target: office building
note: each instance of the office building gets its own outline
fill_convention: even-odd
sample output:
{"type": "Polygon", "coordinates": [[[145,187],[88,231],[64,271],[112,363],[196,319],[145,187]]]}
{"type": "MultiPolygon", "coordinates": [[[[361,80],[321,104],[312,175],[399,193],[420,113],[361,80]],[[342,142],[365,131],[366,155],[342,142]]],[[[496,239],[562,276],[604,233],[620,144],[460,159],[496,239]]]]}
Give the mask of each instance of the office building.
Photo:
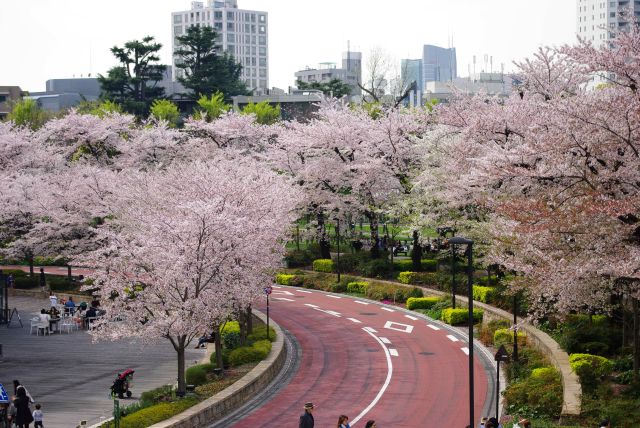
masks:
{"type": "Polygon", "coordinates": [[[423,61],[422,59],[401,59],[401,80],[404,84],[404,86],[408,87],[415,82],[417,92],[422,93],[424,90],[424,84],[423,61]]]}
{"type": "Polygon", "coordinates": [[[636,18],[640,18],[640,1],[634,0],[577,0],[577,13],[576,32],[578,36],[590,42],[597,47],[601,46],[605,41],[610,39],[614,31],[619,29],[623,29],[629,25],[629,19],[620,17],[619,12],[632,8],[636,18]]]}
{"type": "Polygon", "coordinates": [[[8,115],[11,111],[12,103],[21,100],[25,93],[17,86],[0,86],[0,120],[4,120],[8,115]]]}
{"type": "Polygon", "coordinates": [[[457,77],[457,69],[456,50],[454,47],[450,48],[446,48],[430,45],[424,45],[423,50],[423,74],[426,88],[426,82],[438,82],[451,81],[457,77]]]}
{"type": "Polygon", "coordinates": [[[454,90],[467,95],[484,94],[490,97],[494,96],[507,97],[512,93],[515,81],[513,77],[500,72],[481,72],[472,74],[468,77],[458,78],[448,82],[440,81],[426,82],[424,98],[428,100],[435,99],[445,103],[451,100],[454,96],[454,90]]]}
{"type": "Polygon", "coordinates": [[[300,81],[306,83],[326,83],[334,79],[340,80],[351,87],[351,95],[360,95],[361,91],[358,85],[361,81],[362,57],[361,52],[348,51],[342,53],[342,67],[338,69],[336,63],[330,62],[324,62],[319,64],[317,68],[307,68],[294,73],[296,81],[300,81]]]}
{"type": "MultiPolygon", "coordinates": [[[[173,13],[171,18],[173,39],[172,46],[173,52],[178,48],[177,37],[186,33],[188,27],[195,25],[210,26],[216,29],[219,44],[222,50],[230,53],[243,67],[241,78],[246,84],[249,89],[263,91],[267,89],[269,85],[268,54],[268,12],[238,9],[237,0],[208,0],[206,6],[203,2],[195,1],[191,2],[191,9],[173,13]]],[[[177,80],[182,70],[175,68],[176,58],[173,57],[173,80],[177,80]]]]}

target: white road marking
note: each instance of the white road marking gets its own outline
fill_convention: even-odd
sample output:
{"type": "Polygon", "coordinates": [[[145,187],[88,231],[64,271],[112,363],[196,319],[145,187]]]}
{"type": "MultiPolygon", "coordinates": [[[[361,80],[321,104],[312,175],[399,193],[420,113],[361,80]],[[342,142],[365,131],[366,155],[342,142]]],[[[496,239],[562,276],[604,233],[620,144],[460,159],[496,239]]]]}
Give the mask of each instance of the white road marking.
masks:
{"type": "Polygon", "coordinates": [[[385,353],[388,369],[387,376],[384,383],[382,387],[376,396],[370,404],[359,414],[351,421],[351,426],[353,426],[369,412],[378,402],[388,387],[390,383],[392,377],[393,371],[393,366],[389,350],[386,347],[381,341],[381,340],[369,331],[370,327],[366,327],[362,329],[366,331],[382,346],[385,353]]]}
{"type": "Polygon", "coordinates": [[[285,290],[276,290],[278,291],[273,291],[273,294],[278,294],[291,295],[292,297],[293,293],[290,292],[285,290]]]}
{"type": "Polygon", "coordinates": [[[295,290],[301,293],[305,293],[310,294],[313,292],[306,290],[295,290]]]}
{"type": "Polygon", "coordinates": [[[329,297],[337,299],[341,299],[343,297],[332,295],[327,295],[327,297],[329,297]]]}
{"type": "Polygon", "coordinates": [[[397,356],[399,355],[397,350],[392,348],[390,348],[389,351],[390,355],[398,357],[397,356]]]}
{"type": "Polygon", "coordinates": [[[405,315],[405,317],[415,321],[419,319],[418,318],[410,315],[405,315]]]}
{"type": "Polygon", "coordinates": [[[447,335],[447,339],[448,338],[453,342],[457,342],[458,340],[459,339],[452,335],[447,335]]]}
{"type": "Polygon", "coordinates": [[[390,321],[387,321],[384,326],[384,328],[407,333],[411,333],[413,330],[414,326],[390,321]]]}
{"type": "Polygon", "coordinates": [[[281,286],[273,285],[272,284],[272,288],[281,289],[282,287],[281,286]]]}
{"type": "Polygon", "coordinates": [[[369,305],[369,303],[368,302],[358,301],[360,300],[356,300],[353,302],[364,305],[369,305]]]}
{"type": "Polygon", "coordinates": [[[336,317],[341,317],[341,314],[337,312],[329,310],[324,310],[317,307],[313,307],[313,309],[336,317]]]}
{"type": "Polygon", "coordinates": [[[427,325],[427,326],[432,329],[438,331],[436,330],[440,330],[440,328],[434,325],[430,324],[427,325]]]}
{"type": "Polygon", "coordinates": [[[365,327],[362,329],[370,333],[376,333],[378,332],[374,329],[370,327],[365,327]]]}
{"type": "Polygon", "coordinates": [[[289,301],[291,302],[295,300],[291,299],[290,299],[282,297],[273,297],[273,299],[283,301],[289,301]]]}
{"type": "Polygon", "coordinates": [[[305,306],[311,307],[315,309],[316,308],[318,308],[318,306],[313,304],[306,303],[305,306]]]}
{"type": "Polygon", "coordinates": [[[389,312],[395,312],[395,310],[389,308],[383,307],[381,307],[381,309],[389,312]]]}
{"type": "Polygon", "coordinates": [[[357,319],[353,318],[346,318],[349,320],[355,323],[361,323],[361,321],[357,319]]]}
{"type": "Polygon", "coordinates": [[[467,355],[469,355],[469,348],[467,347],[462,347],[461,350],[467,355]]]}
{"type": "Polygon", "coordinates": [[[380,337],[380,339],[383,343],[387,344],[391,344],[391,342],[388,338],[384,337],[380,337]]]}

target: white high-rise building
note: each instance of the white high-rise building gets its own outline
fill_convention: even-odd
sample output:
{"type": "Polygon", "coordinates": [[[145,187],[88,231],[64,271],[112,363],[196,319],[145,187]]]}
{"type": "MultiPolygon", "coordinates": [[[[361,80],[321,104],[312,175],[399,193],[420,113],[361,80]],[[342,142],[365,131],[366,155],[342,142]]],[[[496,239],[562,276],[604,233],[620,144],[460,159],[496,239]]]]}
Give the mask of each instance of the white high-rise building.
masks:
{"type": "MultiPolygon", "coordinates": [[[[219,43],[223,50],[229,52],[243,67],[241,78],[246,84],[249,89],[266,90],[269,86],[268,53],[268,12],[238,9],[237,0],[208,0],[205,8],[204,2],[192,1],[190,10],[172,13],[172,32],[173,38],[172,47],[174,52],[177,46],[177,36],[185,34],[188,27],[194,25],[205,25],[214,27],[218,35],[219,43]]],[[[175,67],[175,56],[173,62],[173,79],[176,80],[181,71],[175,67]]]]}
{"type": "Polygon", "coordinates": [[[593,45],[598,47],[611,38],[612,31],[619,29],[624,29],[630,22],[626,19],[620,19],[619,12],[626,9],[633,8],[636,17],[640,17],[640,1],[636,0],[577,0],[577,16],[576,29],[577,35],[591,42],[593,45]]]}

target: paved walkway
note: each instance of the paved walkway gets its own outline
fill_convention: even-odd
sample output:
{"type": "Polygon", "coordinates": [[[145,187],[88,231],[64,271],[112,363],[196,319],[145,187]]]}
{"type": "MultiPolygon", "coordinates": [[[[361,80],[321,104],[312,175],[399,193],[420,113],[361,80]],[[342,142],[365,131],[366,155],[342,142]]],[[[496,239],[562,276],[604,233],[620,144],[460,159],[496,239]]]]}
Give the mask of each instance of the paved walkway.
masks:
{"type": "MultiPolygon", "coordinates": [[[[48,306],[49,300],[24,297],[10,297],[10,307],[18,308],[24,327],[20,328],[14,321],[10,328],[0,325],[0,342],[3,346],[4,357],[0,357],[0,381],[11,395],[13,391],[12,380],[17,379],[26,386],[36,402],[41,402],[45,425],[49,428],[68,428],[76,426],[80,420],[87,420],[91,424],[110,416],[113,404],[109,397],[109,388],[118,372],[130,367],[136,371],[132,389],[135,399],[142,392],[166,384],[175,382],[177,369],[176,353],[167,341],[152,345],[132,344],[127,341],[93,343],[90,335],[83,331],[42,336],[29,335],[30,318],[42,308],[48,306]]],[[[201,358],[207,350],[187,350],[187,363],[192,364],[201,358]]]]}

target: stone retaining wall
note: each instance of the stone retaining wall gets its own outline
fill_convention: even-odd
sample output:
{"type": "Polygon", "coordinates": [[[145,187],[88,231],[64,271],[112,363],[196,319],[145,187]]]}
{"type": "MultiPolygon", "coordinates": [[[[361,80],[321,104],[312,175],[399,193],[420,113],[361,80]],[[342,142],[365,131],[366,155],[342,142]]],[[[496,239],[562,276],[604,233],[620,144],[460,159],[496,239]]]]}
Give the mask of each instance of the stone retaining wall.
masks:
{"type": "MultiPolygon", "coordinates": [[[[267,359],[263,360],[247,374],[226,389],[204,401],[169,419],[153,425],[149,428],[197,428],[206,426],[239,407],[269,384],[281,370],[286,358],[286,351],[284,345],[284,334],[278,325],[271,320],[270,324],[275,329],[277,336],[276,340],[272,344],[272,349],[267,359]]],[[[266,322],[266,316],[254,309],[253,313],[266,322]]]]}

